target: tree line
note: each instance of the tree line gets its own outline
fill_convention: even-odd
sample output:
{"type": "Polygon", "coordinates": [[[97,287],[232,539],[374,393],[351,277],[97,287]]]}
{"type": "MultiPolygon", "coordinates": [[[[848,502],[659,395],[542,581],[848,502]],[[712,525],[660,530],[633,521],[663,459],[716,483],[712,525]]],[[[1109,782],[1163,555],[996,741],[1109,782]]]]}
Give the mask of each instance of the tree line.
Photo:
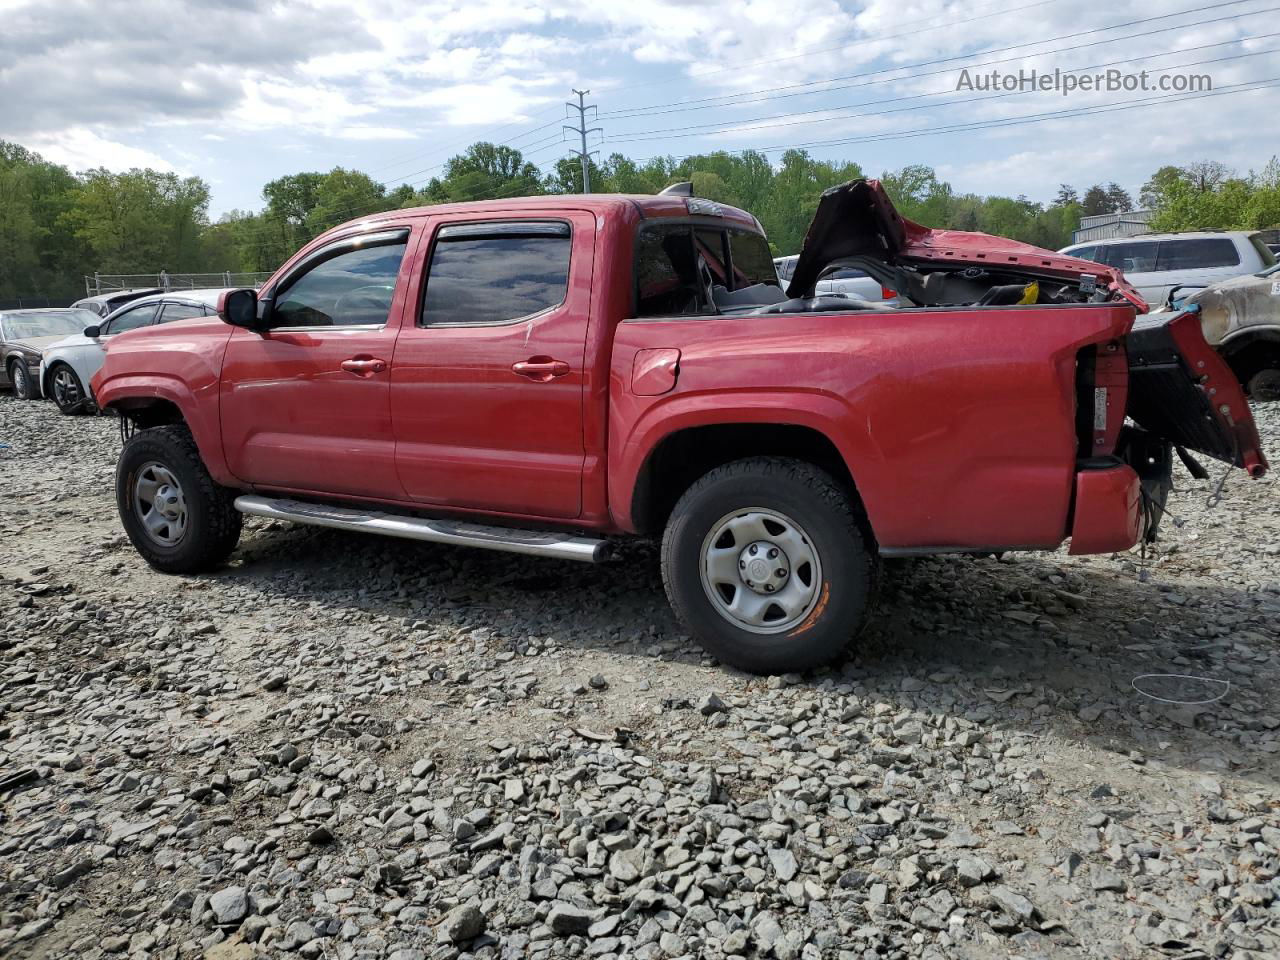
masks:
{"type": "MultiPolygon", "coordinates": [[[[76,174],[16,144],[0,141],[0,296],[75,296],[85,273],[272,271],[306,241],[344,220],[385,210],[440,203],[539,194],[571,194],[581,190],[581,166],[577,158],[563,158],[546,175],[511,147],[479,142],[447,161],[441,174],[422,185],[387,187],[362,172],[338,167],[326,172],[303,172],[277,178],[263,186],[261,211],[230,211],[213,222],[209,216],[210,187],[200,178],[142,169],[115,172],[100,168],[76,174]]],[[[652,194],[677,181],[691,180],[696,195],[750,210],[760,219],[777,254],[797,253],[823,189],[868,174],[857,162],[818,160],[802,150],[790,150],[775,165],[757,151],[636,160],[617,154],[589,163],[594,191],[652,194]]],[[[901,213],[928,226],[999,234],[1054,250],[1068,244],[1082,216],[1133,209],[1135,201],[1117,183],[1091,185],[1082,195],[1065,183],[1048,205],[1026,198],[958,193],[928,165],[910,165],[880,177],[901,213]]],[[[1138,203],[1155,211],[1152,229],[1258,228],[1280,226],[1280,163],[1274,157],[1261,172],[1241,175],[1214,161],[1158,169],[1140,191],[1138,203]]]]}

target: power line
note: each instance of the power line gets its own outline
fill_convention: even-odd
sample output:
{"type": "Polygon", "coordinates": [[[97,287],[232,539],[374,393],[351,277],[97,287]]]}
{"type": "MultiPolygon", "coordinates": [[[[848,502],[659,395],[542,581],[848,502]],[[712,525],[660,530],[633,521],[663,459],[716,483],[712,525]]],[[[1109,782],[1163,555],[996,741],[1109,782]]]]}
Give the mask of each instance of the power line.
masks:
{"type": "MultiPolygon", "coordinates": [[[[832,120],[843,120],[963,105],[977,101],[982,102],[1023,94],[1027,91],[1016,90],[979,97],[856,113],[846,113],[847,108],[920,100],[955,93],[954,88],[932,92],[865,102],[844,108],[825,108],[793,114],[650,131],[634,137],[613,138],[612,143],[629,143],[691,137],[714,136],[720,133],[736,133],[828,122],[832,120]],[[788,120],[778,123],[760,123],[754,126],[742,126],[760,120],[778,119],[788,116],[802,116],[809,113],[821,113],[825,116],[804,120],[788,120]],[[711,126],[724,126],[730,129],[713,131],[704,129],[711,126]]],[[[1241,42],[1280,37],[1280,33],[1270,33],[1168,52],[1061,70],[1063,76],[1096,70],[1168,56],[1175,52],[1189,52],[1241,42]]],[[[1170,64],[1158,69],[1168,70],[1226,62],[1279,52],[1280,49],[1273,48],[1220,57],[1170,64]]]]}
{"type": "MultiPolygon", "coordinates": [[[[1151,97],[1111,104],[1075,108],[1009,118],[1001,118],[908,131],[902,131],[872,135],[749,148],[737,151],[722,151],[728,153],[758,153],[765,154],[796,149],[904,139],[1042,122],[1051,119],[1067,119],[1126,110],[1149,104],[1157,105],[1245,93],[1280,86],[1280,77],[1232,84],[1212,91],[1161,97],[1151,97]]],[[[661,156],[633,159],[636,164],[659,160],[677,161],[699,157],[704,154],[690,154],[679,156],[661,156]]]]}
{"type": "MultiPolygon", "coordinates": [[[[1201,6],[1068,34],[909,64],[785,85],[753,91],[753,94],[780,94],[776,96],[756,96],[731,102],[711,103],[746,96],[741,93],[679,101],[676,105],[658,103],[602,113],[600,117],[618,119],[674,113],[697,109],[713,109],[783,98],[827,93],[850,88],[844,86],[816,90],[806,89],[817,86],[905,71],[947,63],[952,64],[975,57],[1066,40],[1195,13],[1255,2],[1259,0],[1224,0],[1218,3],[1201,6]],[[786,93],[802,89],[802,93],[786,93]]],[[[1056,54],[1095,45],[1132,38],[1136,35],[1109,38],[1087,44],[1032,53],[1025,53],[1011,59],[1056,54]]],[[[1145,36],[1238,18],[1240,14],[1226,16],[1170,26],[1141,34],[1145,36]]],[[[1266,8],[1245,14],[1272,12],[1276,8],[1266,8]]],[[[886,78],[878,82],[891,82],[893,78],[886,78]]],[[[939,70],[925,76],[949,71],[939,70]]],[[[979,66],[1006,61],[992,61],[979,66]]],[[[911,80],[922,75],[913,73],[911,80]]]]}

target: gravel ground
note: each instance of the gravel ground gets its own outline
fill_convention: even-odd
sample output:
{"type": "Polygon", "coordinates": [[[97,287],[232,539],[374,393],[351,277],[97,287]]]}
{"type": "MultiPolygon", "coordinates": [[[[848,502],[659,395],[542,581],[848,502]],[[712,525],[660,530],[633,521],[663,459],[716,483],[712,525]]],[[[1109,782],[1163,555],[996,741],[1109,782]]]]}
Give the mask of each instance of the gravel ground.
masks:
{"type": "MultiPolygon", "coordinates": [[[[1280,525],[1275,482],[1234,474],[1217,509],[1205,509],[1208,485],[1180,477],[1170,526],[1143,579],[1138,555],[1072,559],[1062,553],[918,561],[892,567],[878,621],[842,668],[807,677],[754,678],[717,666],[683,635],[664,602],[651,545],[628,546],[621,563],[597,568],[251,521],[231,565],[215,576],[167,577],[147,569],[120,532],[112,492],[117,430],[110,418],[64,418],[48,403],[22,403],[0,396],[0,830],[0,952],[15,957],[250,958],[258,955],[350,958],[557,957],[1277,957],[1280,953],[1280,525]],[[1147,691],[1173,699],[1222,698],[1205,706],[1166,705],[1134,692],[1135,676],[1186,673],[1214,682],[1147,681],[1147,691]]],[[[1270,458],[1280,463],[1280,404],[1258,415],[1270,458]]]]}

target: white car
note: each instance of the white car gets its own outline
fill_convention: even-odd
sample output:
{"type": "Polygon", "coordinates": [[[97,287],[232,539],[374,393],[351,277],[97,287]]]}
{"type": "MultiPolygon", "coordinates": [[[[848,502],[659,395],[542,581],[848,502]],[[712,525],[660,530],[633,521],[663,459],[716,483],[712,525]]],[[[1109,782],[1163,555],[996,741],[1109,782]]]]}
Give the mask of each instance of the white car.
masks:
{"type": "MultiPolygon", "coordinates": [[[[837,265],[825,273],[815,286],[815,296],[841,295],[873,302],[882,302],[889,306],[898,306],[898,300],[895,292],[884,287],[876,280],[863,271],[852,267],[837,265]]],[[[774,264],[781,286],[785,289],[794,271],[798,254],[775,259],[774,264]]]]}
{"type": "Polygon", "coordinates": [[[88,387],[92,377],[103,364],[106,346],[111,338],[121,333],[158,323],[216,315],[217,302],[224,289],[211,289],[152,295],[134,300],[119,308],[99,324],[87,326],[82,333],[57,341],[43,351],[38,380],[46,397],[52,398],[63,414],[75,414],[91,408],[94,400],[88,387]]]}
{"type": "Polygon", "coordinates": [[[1201,231],[1169,234],[1150,234],[1085,242],[1062,248],[1061,253],[1120,269],[1154,311],[1163,304],[1171,288],[1178,286],[1207,286],[1238,276],[1259,273],[1276,263],[1275,258],[1257,232],[1241,231],[1201,231]]]}

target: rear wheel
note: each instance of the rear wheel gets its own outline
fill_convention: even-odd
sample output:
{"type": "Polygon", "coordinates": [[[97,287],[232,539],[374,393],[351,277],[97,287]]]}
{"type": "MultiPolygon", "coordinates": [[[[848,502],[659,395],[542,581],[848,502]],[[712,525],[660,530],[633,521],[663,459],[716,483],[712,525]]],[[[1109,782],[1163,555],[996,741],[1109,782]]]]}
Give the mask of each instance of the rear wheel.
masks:
{"type": "Polygon", "coordinates": [[[234,492],[215,483],[205,467],[190,433],[184,426],[167,426],[139,431],[128,440],[118,461],[116,481],[118,508],[124,528],[135,548],[151,566],[166,573],[189,573],[210,570],[222,563],[237,545],[243,519],[234,506],[234,492]]]}
{"type": "Polygon", "coordinates": [[[667,525],[662,547],[663,576],[668,596],[677,614],[706,648],[724,662],[752,672],[767,673],[806,670],[836,660],[863,625],[872,604],[878,568],[870,533],[854,502],[832,477],[812,464],[786,459],[752,458],[718,467],[696,482],[678,502],[667,525]]]}
{"type": "Polygon", "coordinates": [[[53,400],[61,412],[68,415],[75,414],[83,411],[88,403],[88,398],[82,382],[74,370],[67,363],[56,363],[48,375],[48,383],[53,400]]]}
{"type": "Polygon", "coordinates": [[[1249,380],[1247,386],[1248,393],[1254,402],[1280,401],[1280,369],[1264,369],[1254,374],[1249,380]]]}
{"type": "Polygon", "coordinates": [[[34,385],[26,362],[21,358],[16,358],[10,362],[9,376],[16,398],[22,400],[31,400],[35,399],[34,385]]]}

